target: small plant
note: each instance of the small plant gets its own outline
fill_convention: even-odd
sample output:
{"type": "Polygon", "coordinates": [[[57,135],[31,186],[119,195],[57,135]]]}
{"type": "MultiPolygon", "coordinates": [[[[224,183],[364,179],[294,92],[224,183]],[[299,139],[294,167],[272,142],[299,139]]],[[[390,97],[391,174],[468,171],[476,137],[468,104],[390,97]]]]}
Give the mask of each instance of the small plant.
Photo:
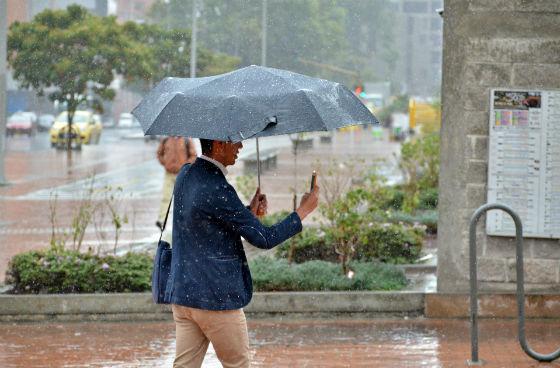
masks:
{"type": "Polygon", "coordinates": [[[399,164],[405,178],[405,183],[402,187],[405,193],[403,205],[403,210],[410,213],[417,209],[420,203],[420,193],[424,190],[438,187],[439,165],[439,135],[436,133],[417,138],[405,143],[401,147],[401,154],[399,164]]]}
{"type": "Polygon", "coordinates": [[[49,243],[51,247],[60,248],[58,247],[64,248],[68,234],[64,233],[60,234],[58,230],[57,214],[58,202],[58,194],[51,192],[49,200],[49,218],[51,225],[51,235],[49,243]]]}
{"type": "Polygon", "coordinates": [[[86,188],[82,194],[78,205],[73,216],[71,225],[72,227],[72,249],[80,251],[81,247],[87,228],[93,220],[94,214],[97,211],[98,207],[94,200],[94,194],[95,174],[92,174],[87,180],[86,188]]]}
{"type": "Polygon", "coordinates": [[[109,212],[111,217],[111,222],[114,228],[114,234],[113,253],[116,254],[117,252],[117,247],[121,231],[124,224],[128,223],[128,217],[126,213],[122,214],[120,212],[121,205],[123,193],[122,187],[117,187],[114,191],[110,186],[106,186],[105,197],[104,201],[105,205],[109,212]]]}

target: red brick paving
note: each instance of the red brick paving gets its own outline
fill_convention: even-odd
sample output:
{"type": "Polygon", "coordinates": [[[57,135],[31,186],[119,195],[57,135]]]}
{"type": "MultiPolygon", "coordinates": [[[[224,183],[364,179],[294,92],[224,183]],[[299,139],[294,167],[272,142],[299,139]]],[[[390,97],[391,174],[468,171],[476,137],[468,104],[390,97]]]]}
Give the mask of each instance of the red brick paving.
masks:
{"type": "MultiPolygon", "coordinates": [[[[469,323],[465,320],[388,319],[327,321],[323,320],[282,322],[249,319],[250,343],[253,367],[378,367],[382,368],[405,367],[467,367],[466,362],[470,357],[469,323]]],[[[0,325],[0,367],[6,368],[19,367],[158,367],[171,366],[174,352],[174,327],[172,322],[124,322],[120,323],[80,323],[6,324],[0,325]]],[[[485,361],[484,367],[522,368],[533,367],[560,367],[560,362],[539,363],[526,356],[517,342],[517,326],[515,320],[481,320],[480,325],[480,358],[485,361]]],[[[548,353],[560,347],[560,320],[532,320],[527,323],[528,342],[539,352],[548,353]]],[[[204,368],[220,367],[211,351],[205,361],[204,368]]]]}

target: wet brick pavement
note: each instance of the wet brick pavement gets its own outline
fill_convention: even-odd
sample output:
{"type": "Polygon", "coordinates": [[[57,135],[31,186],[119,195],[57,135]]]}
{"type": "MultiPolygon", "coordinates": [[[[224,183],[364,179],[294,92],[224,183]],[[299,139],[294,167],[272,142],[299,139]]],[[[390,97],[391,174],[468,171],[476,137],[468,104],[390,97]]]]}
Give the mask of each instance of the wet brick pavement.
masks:
{"type": "MultiPolygon", "coordinates": [[[[469,324],[467,320],[449,320],[403,319],[278,321],[249,319],[251,355],[254,367],[388,367],[467,367],[466,362],[470,357],[469,324]]],[[[174,326],[172,322],[104,323],[88,323],[0,324],[0,367],[6,368],[19,367],[171,367],[174,351],[174,326]]],[[[522,351],[517,341],[517,326],[515,320],[480,320],[480,356],[486,363],[484,367],[522,368],[535,367],[560,367],[560,362],[550,363],[539,363],[527,357],[522,351]]],[[[550,353],[560,346],[560,320],[532,320],[527,323],[527,334],[529,343],[537,352],[550,353]]],[[[221,367],[213,351],[208,351],[203,368],[221,367]]]]}

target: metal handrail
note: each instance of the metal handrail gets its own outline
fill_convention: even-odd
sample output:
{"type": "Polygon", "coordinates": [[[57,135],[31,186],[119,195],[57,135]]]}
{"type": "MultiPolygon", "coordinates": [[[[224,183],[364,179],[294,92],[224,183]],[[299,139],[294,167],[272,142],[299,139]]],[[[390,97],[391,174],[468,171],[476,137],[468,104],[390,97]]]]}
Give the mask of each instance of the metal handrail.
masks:
{"type": "Polygon", "coordinates": [[[536,360],[543,362],[550,362],[560,357],[560,348],[551,354],[544,354],[538,353],[531,349],[527,342],[525,332],[525,302],[524,281],[523,248],[523,231],[521,219],[514,210],[503,204],[494,203],[484,205],[478,208],[472,216],[470,221],[469,236],[470,278],[470,298],[471,340],[471,364],[481,364],[478,355],[478,307],[477,302],[478,298],[477,281],[476,228],[477,222],[485,212],[496,209],[503,210],[511,216],[515,224],[516,230],[516,262],[517,284],[518,326],[519,342],[522,348],[527,355],[536,360]]]}

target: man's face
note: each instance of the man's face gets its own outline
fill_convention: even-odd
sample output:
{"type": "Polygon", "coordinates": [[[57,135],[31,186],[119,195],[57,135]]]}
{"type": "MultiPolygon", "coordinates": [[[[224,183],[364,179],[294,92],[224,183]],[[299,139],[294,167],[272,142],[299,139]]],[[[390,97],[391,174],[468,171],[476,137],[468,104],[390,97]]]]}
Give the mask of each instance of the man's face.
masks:
{"type": "Polygon", "coordinates": [[[222,156],[223,160],[222,163],[225,166],[233,165],[238,157],[238,153],[243,146],[242,142],[235,143],[227,142],[220,142],[222,156]]]}

